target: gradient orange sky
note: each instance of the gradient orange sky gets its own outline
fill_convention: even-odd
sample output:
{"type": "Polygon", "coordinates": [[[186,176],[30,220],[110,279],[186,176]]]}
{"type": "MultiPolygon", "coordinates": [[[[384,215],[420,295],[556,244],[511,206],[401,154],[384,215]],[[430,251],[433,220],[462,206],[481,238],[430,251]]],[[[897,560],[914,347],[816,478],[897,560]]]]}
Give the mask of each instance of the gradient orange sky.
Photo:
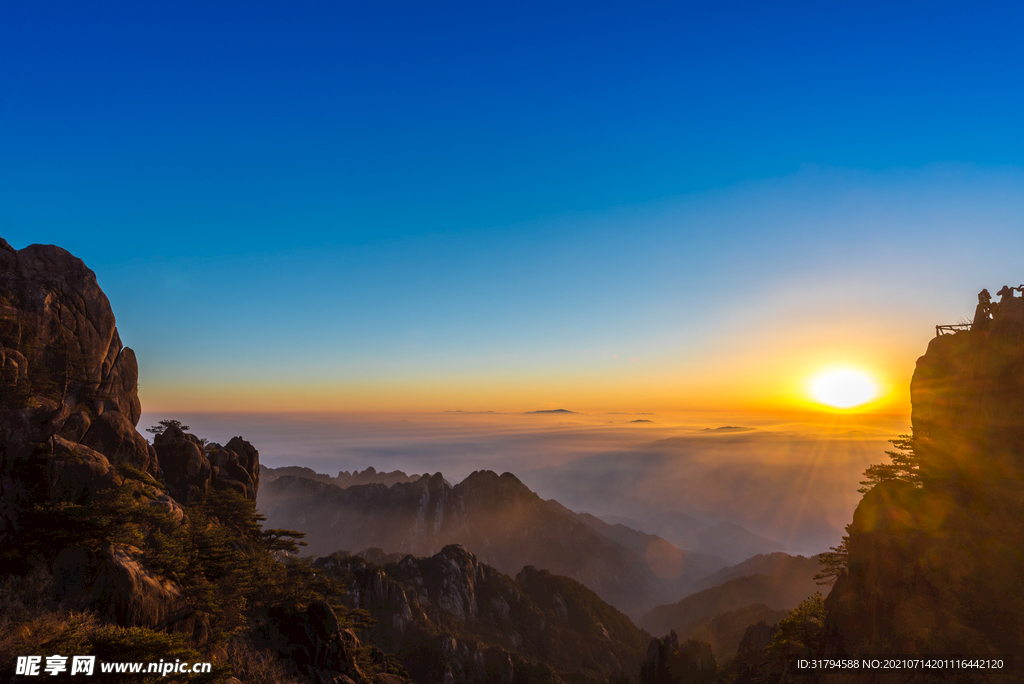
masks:
{"type": "MultiPolygon", "coordinates": [[[[123,339],[139,353],[143,403],[152,411],[402,411],[571,409],[576,411],[799,410],[818,408],[806,389],[814,374],[839,365],[863,369],[879,382],[880,398],[859,410],[909,414],[909,380],[938,325],[970,319],[979,289],[1020,280],[1012,249],[989,249],[1024,242],[1021,231],[1010,232],[1024,194],[1024,175],[1012,170],[943,169],[878,174],[810,171],[645,208],[546,221],[559,228],[558,255],[522,255],[518,269],[486,273],[479,264],[455,265],[419,280],[395,271],[392,259],[405,259],[418,248],[437,251],[425,241],[394,247],[398,257],[376,249],[379,277],[405,279],[384,293],[351,290],[326,269],[332,257],[286,252],[274,258],[283,265],[253,281],[243,257],[173,282],[165,272],[147,273],[144,261],[112,267],[98,273],[115,306],[123,339]],[[573,244],[595,224],[606,249],[615,227],[628,234],[617,254],[589,254],[573,244]],[[179,295],[182,304],[171,310],[143,307],[145,292],[179,295]],[[714,227],[723,238],[688,246],[686,226],[714,227]],[[960,233],[969,220],[981,226],[969,240],[960,233]],[[750,232],[753,224],[779,228],[750,232]],[[306,267],[313,275],[289,275],[306,267]]],[[[488,249],[483,242],[462,247],[471,252],[488,249]]]]}

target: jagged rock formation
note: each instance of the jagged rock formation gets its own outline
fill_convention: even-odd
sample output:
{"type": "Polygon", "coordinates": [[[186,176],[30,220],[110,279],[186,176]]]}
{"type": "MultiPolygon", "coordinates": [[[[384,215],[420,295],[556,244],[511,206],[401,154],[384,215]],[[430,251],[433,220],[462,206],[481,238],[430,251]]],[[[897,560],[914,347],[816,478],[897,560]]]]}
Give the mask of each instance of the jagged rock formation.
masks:
{"type": "Polygon", "coordinates": [[[257,450],[248,442],[240,437],[233,437],[225,447],[215,443],[204,446],[199,438],[172,425],[154,437],[154,447],[169,493],[177,500],[186,503],[193,503],[202,500],[210,487],[221,491],[231,489],[255,502],[260,479],[259,455],[257,450]]]}
{"type": "Polygon", "coordinates": [[[826,602],[828,637],[827,647],[831,652],[970,653],[979,655],[1024,652],[1024,596],[1020,591],[1024,568],[1024,519],[1020,516],[1024,506],[1024,300],[1017,298],[1001,303],[995,317],[973,330],[935,337],[917,364],[911,387],[914,454],[921,465],[917,477],[881,482],[865,495],[854,515],[849,538],[848,572],[838,579],[826,602]]]}
{"type": "Polygon", "coordinates": [[[676,632],[672,631],[665,637],[650,642],[646,658],[641,669],[639,678],[640,684],[709,684],[717,679],[718,667],[709,644],[694,640],[688,641],[680,645],[676,632]]]}
{"type": "MultiPolygon", "coordinates": [[[[133,350],[122,345],[108,301],[86,264],[59,247],[35,245],[16,251],[0,238],[0,535],[9,536],[22,530],[26,512],[41,502],[87,503],[134,474],[154,476],[160,473],[155,453],[135,428],[142,411],[137,392],[138,367],[133,350]]],[[[86,549],[69,547],[55,568],[63,593],[74,603],[83,607],[95,605],[130,624],[163,625],[178,611],[172,606],[174,590],[140,564],[129,547],[107,546],[93,559],[87,570],[69,571],[86,549]]],[[[147,493],[153,505],[173,512],[178,505],[156,488],[140,479],[136,485],[147,493]]]]}
{"type": "Polygon", "coordinates": [[[737,649],[737,659],[746,664],[753,666],[763,661],[766,650],[777,632],[777,622],[770,625],[763,620],[749,626],[745,630],[737,649]]]}
{"type": "Polygon", "coordinates": [[[691,623],[678,633],[681,640],[698,640],[709,644],[718,662],[723,663],[737,656],[751,626],[759,623],[763,624],[774,625],[789,615],[789,611],[772,609],[763,604],[754,604],[742,608],[718,613],[691,623]]]}
{"type": "Polygon", "coordinates": [[[368,467],[363,471],[340,471],[336,477],[318,473],[310,468],[299,466],[285,466],[274,468],[262,465],[260,471],[261,477],[266,483],[287,476],[292,476],[331,484],[344,488],[351,486],[369,484],[382,484],[389,487],[395,483],[414,482],[425,476],[417,474],[408,475],[402,471],[396,470],[389,472],[379,472],[372,466],[368,467]]]}
{"type": "Polygon", "coordinates": [[[333,608],[323,600],[313,601],[305,610],[279,608],[271,611],[262,644],[285,656],[295,663],[299,673],[315,682],[362,682],[368,679],[358,666],[356,655],[362,647],[362,643],[351,628],[343,628],[333,608]]]}
{"type": "Polygon", "coordinates": [[[315,560],[315,566],[338,575],[348,586],[346,600],[350,607],[367,609],[378,621],[368,629],[368,637],[383,648],[397,653],[414,681],[467,683],[561,680],[587,682],[607,681],[612,676],[631,675],[637,671],[649,636],[579,583],[526,566],[514,579],[483,563],[462,546],[449,545],[430,558],[405,557],[399,562],[379,567],[358,556],[336,554],[315,560]]]}
{"type": "Polygon", "coordinates": [[[408,484],[355,486],[344,489],[322,482],[292,477],[280,477],[261,490],[259,504],[270,525],[306,530],[309,553],[323,555],[342,549],[357,550],[369,547],[421,556],[433,555],[448,544],[462,544],[488,564],[512,575],[528,564],[578,580],[628,615],[639,617],[646,609],[685,594],[692,582],[723,566],[720,558],[680,552],[673,571],[667,576],[655,573],[645,556],[604,536],[583,521],[541,499],[510,473],[499,475],[490,471],[477,471],[453,487],[438,473],[408,484]]]}

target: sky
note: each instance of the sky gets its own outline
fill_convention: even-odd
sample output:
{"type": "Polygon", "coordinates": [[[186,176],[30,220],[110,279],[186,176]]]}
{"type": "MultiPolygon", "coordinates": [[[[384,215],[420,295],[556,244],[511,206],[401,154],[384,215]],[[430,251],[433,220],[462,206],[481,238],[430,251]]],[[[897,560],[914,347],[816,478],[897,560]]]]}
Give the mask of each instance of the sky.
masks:
{"type": "Polygon", "coordinates": [[[847,365],[869,371],[882,389],[878,400],[860,409],[909,420],[909,379],[936,326],[970,319],[979,289],[1024,282],[1019,254],[1024,253],[1023,7],[1009,3],[924,2],[420,3],[52,3],[6,3],[0,10],[0,235],[18,249],[33,243],[59,244],[89,264],[111,301],[123,341],[139,355],[142,404],[149,413],[525,411],[562,408],[585,412],[818,410],[806,387],[821,370],[847,365]]]}

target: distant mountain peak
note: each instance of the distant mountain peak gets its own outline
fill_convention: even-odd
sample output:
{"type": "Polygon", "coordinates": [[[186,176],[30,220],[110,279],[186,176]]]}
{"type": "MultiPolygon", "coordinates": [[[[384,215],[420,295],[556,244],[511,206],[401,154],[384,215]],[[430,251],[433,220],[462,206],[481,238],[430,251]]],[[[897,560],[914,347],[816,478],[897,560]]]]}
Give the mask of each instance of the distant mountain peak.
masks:
{"type": "Polygon", "coordinates": [[[540,410],[525,412],[527,414],[550,414],[554,413],[559,414],[577,414],[578,412],[573,411],[565,409],[554,409],[552,410],[540,410]]]}

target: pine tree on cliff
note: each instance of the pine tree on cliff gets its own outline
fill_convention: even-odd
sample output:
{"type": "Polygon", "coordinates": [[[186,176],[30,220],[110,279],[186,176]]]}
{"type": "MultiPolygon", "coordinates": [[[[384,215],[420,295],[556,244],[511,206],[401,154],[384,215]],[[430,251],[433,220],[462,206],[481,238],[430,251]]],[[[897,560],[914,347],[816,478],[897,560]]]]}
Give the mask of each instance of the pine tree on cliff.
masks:
{"type": "Polygon", "coordinates": [[[865,471],[864,475],[866,479],[860,482],[862,486],[858,491],[863,494],[867,492],[879,483],[887,481],[906,481],[918,487],[923,486],[920,468],[920,457],[916,454],[915,443],[915,435],[902,434],[895,439],[889,441],[896,449],[884,452],[890,457],[892,463],[871,465],[865,471]]]}
{"type": "MultiPolygon", "coordinates": [[[[859,482],[862,486],[858,491],[863,495],[880,483],[892,481],[908,482],[917,487],[922,487],[923,483],[920,468],[921,460],[915,450],[915,435],[902,434],[895,439],[889,441],[895,449],[885,452],[891,460],[891,464],[875,464],[868,467],[864,473],[865,480],[859,482]]],[[[821,571],[813,577],[819,585],[831,585],[848,570],[848,550],[850,525],[848,525],[839,545],[833,547],[827,552],[820,554],[821,571]]]]}
{"type": "Polygon", "coordinates": [[[174,427],[184,432],[190,429],[190,426],[184,425],[178,420],[171,419],[159,421],[157,425],[151,426],[145,430],[156,435],[161,435],[170,427],[174,427]]]}

